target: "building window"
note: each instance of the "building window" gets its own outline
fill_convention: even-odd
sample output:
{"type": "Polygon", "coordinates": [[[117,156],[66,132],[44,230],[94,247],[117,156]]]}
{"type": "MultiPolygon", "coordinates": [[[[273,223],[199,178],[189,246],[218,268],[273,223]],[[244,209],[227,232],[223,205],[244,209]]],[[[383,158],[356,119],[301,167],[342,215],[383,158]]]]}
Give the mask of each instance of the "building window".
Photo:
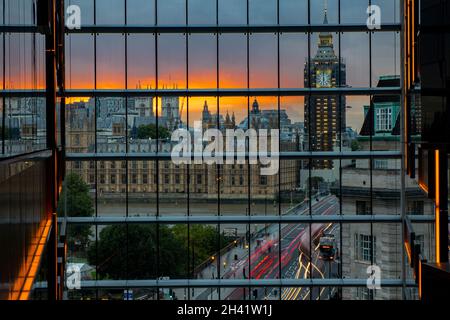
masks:
{"type": "Polygon", "coordinates": [[[127,182],[127,178],[126,174],[122,174],[121,176],[121,180],[122,184],[126,184],[127,182]]]}
{"type": "Polygon", "coordinates": [[[101,184],[105,184],[105,176],[106,175],[102,174],[100,176],[100,182],[101,184]]]}
{"type": "Polygon", "coordinates": [[[359,215],[367,215],[371,214],[370,209],[370,203],[367,201],[356,201],[356,214],[359,215]]]}
{"type": "Polygon", "coordinates": [[[143,184],[147,184],[148,182],[148,175],[147,174],[143,174],[142,178],[142,182],[143,184]]]}
{"type": "Polygon", "coordinates": [[[132,182],[130,183],[134,184],[137,184],[137,174],[132,174],[132,182]]]}
{"type": "Polygon", "coordinates": [[[116,174],[115,176],[114,174],[110,176],[110,183],[112,184],[116,184],[116,174]]]}
{"type": "Polygon", "coordinates": [[[412,201],[408,202],[408,208],[407,213],[411,215],[423,215],[424,213],[424,201],[412,201]]]}
{"type": "Polygon", "coordinates": [[[267,176],[260,176],[260,180],[259,178],[260,182],[259,180],[260,185],[264,185],[263,186],[267,185],[267,176]]]}
{"type": "Polygon", "coordinates": [[[391,131],[392,129],[392,108],[377,108],[376,111],[376,130],[379,131],[391,131]]]}
{"type": "Polygon", "coordinates": [[[373,262],[375,262],[375,255],[372,254],[377,252],[376,251],[376,238],[377,237],[363,234],[355,234],[355,247],[356,259],[360,261],[368,262],[372,263],[372,256],[373,258],[373,262]]]}
{"type": "Polygon", "coordinates": [[[176,184],[180,184],[180,176],[181,175],[177,174],[175,176],[175,182],[176,184]]]}
{"type": "Polygon", "coordinates": [[[197,174],[196,178],[197,182],[197,184],[202,184],[202,175],[201,174],[197,174]]]}
{"type": "Polygon", "coordinates": [[[388,168],[388,160],[382,159],[375,159],[374,162],[374,169],[377,170],[387,170],[388,168]]]}
{"type": "Polygon", "coordinates": [[[358,288],[357,289],[357,296],[359,300],[373,300],[374,298],[374,290],[368,289],[369,288],[360,287],[358,288]]]}

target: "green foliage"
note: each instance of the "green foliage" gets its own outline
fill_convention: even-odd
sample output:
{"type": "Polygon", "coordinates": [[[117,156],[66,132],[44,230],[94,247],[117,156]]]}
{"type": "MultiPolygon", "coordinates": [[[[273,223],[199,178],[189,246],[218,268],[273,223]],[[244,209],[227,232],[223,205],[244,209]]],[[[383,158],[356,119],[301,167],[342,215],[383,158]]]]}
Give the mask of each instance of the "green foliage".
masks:
{"type": "Polygon", "coordinates": [[[167,128],[160,126],[159,127],[159,133],[157,133],[156,126],[155,124],[150,124],[148,125],[142,125],[138,127],[137,132],[137,138],[140,139],[149,139],[149,138],[153,139],[157,139],[157,134],[159,134],[159,139],[166,139],[170,137],[170,133],[167,128]]]}
{"type": "MultiPolygon", "coordinates": [[[[209,226],[194,224],[189,227],[189,232],[190,244],[187,240],[187,225],[175,225],[172,229],[176,238],[182,245],[186,253],[189,248],[191,258],[192,260],[192,250],[194,257],[194,265],[196,266],[205,261],[218,251],[218,241],[219,241],[216,228],[209,226]]],[[[226,238],[221,235],[220,238],[220,248],[222,248],[228,244],[231,240],[226,238]]]]}
{"type": "MultiPolygon", "coordinates": [[[[105,227],[101,230],[97,246],[93,244],[88,249],[88,263],[97,266],[99,279],[152,279],[162,276],[167,276],[171,278],[188,277],[188,268],[192,271],[192,248],[194,256],[194,265],[196,266],[206,260],[212,255],[217,253],[218,238],[216,229],[210,226],[196,225],[191,225],[189,230],[190,244],[188,241],[186,225],[177,225],[170,227],[163,225],[159,225],[159,259],[157,259],[157,227],[153,225],[145,225],[131,224],[127,225],[113,225],[105,227]]],[[[220,241],[221,248],[231,241],[221,236],[220,241]]]]}
{"type": "Polygon", "coordinates": [[[159,225],[159,252],[160,260],[157,259],[157,227],[154,225],[144,225],[131,224],[127,225],[113,225],[105,227],[101,230],[97,246],[91,245],[88,251],[88,262],[93,265],[97,265],[99,279],[152,279],[160,276],[181,277],[186,277],[186,253],[169,228],[163,225],[159,225]]]}
{"type": "Polygon", "coordinates": [[[351,145],[351,150],[354,151],[360,150],[360,146],[357,140],[355,139],[356,140],[352,140],[351,145]]]}
{"type": "MultiPolygon", "coordinates": [[[[93,201],[89,194],[89,187],[77,173],[68,173],[65,178],[65,182],[59,199],[57,211],[59,216],[62,217],[66,215],[74,217],[88,217],[94,215],[94,210],[93,201]]],[[[68,237],[67,239],[69,250],[75,250],[79,247],[86,247],[89,242],[89,238],[92,234],[90,226],[80,225],[71,225],[69,228],[68,237]]]]}

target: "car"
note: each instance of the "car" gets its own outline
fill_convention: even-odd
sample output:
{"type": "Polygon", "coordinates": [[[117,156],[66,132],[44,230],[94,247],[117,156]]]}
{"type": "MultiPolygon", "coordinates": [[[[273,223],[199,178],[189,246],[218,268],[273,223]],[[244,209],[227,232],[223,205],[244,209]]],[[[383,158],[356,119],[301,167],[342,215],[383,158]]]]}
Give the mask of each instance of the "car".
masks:
{"type": "Polygon", "coordinates": [[[336,240],[334,235],[332,234],[325,234],[320,238],[319,245],[319,257],[320,259],[329,261],[335,259],[336,251],[336,240]]]}

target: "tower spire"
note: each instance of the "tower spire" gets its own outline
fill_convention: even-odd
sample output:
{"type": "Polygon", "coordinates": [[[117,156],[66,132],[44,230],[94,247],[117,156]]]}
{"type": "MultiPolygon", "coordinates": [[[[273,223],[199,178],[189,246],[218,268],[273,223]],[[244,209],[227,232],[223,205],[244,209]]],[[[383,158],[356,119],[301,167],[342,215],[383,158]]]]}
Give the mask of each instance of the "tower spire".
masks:
{"type": "Polygon", "coordinates": [[[327,0],[324,0],[324,22],[322,23],[327,24],[328,24],[327,11],[328,10],[327,5],[327,0]]]}

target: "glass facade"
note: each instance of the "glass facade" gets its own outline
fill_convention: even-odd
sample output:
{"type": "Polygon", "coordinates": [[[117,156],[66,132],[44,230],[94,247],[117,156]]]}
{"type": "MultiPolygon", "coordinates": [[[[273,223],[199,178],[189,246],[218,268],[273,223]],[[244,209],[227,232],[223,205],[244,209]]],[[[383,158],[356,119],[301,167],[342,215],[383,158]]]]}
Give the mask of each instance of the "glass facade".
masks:
{"type": "MultiPolygon", "coordinates": [[[[76,268],[81,280],[81,288],[65,287],[66,299],[213,300],[317,300],[322,299],[367,300],[402,299],[417,286],[408,269],[403,244],[403,223],[407,214],[414,223],[426,257],[434,259],[433,203],[413,180],[404,176],[404,130],[401,1],[224,0],[65,0],[65,6],[77,5],[81,10],[81,29],[64,29],[65,88],[59,92],[61,112],[65,173],[57,209],[60,224],[66,225],[66,277],[76,268]],[[384,14],[379,29],[368,30],[366,8],[375,3],[384,14]],[[379,267],[382,290],[366,288],[368,270],[379,267]],[[195,153],[178,163],[180,137],[195,153]],[[261,153],[261,146],[267,146],[266,154],[261,153]],[[238,135],[246,137],[240,145],[238,135]],[[215,148],[211,158],[205,154],[215,148]]],[[[44,37],[37,33],[8,32],[7,25],[35,24],[28,16],[33,0],[14,7],[16,2],[3,0],[3,57],[2,134],[3,156],[46,149],[45,64],[44,37]]]]}

